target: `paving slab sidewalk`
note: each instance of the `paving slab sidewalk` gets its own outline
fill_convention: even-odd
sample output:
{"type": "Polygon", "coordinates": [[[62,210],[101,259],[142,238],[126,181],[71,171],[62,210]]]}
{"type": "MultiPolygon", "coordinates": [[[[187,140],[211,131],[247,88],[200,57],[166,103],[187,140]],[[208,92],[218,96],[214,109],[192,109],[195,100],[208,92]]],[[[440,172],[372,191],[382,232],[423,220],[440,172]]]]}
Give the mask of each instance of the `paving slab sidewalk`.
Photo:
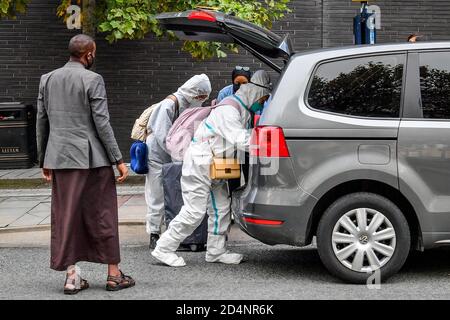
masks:
{"type": "MultiPolygon", "coordinates": [[[[0,196],[4,196],[4,190],[10,191],[12,189],[16,190],[29,189],[34,189],[38,190],[45,195],[49,195],[48,189],[52,186],[42,178],[42,173],[40,168],[35,167],[28,169],[20,169],[0,170],[0,196]],[[46,190],[48,191],[41,191],[46,190]]],[[[125,183],[120,185],[121,186],[136,187],[143,186],[145,179],[145,175],[138,175],[129,169],[129,176],[125,183]]],[[[118,177],[118,172],[114,166],[115,174],[118,177]]],[[[125,165],[129,167],[129,163],[125,165]]]]}
{"type": "MultiPolygon", "coordinates": [[[[20,169],[0,170],[0,180],[4,187],[0,189],[0,232],[6,232],[26,230],[31,230],[50,227],[51,192],[50,185],[43,183],[40,168],[35,167],[28,169],[20,169]],[[40,182],[39,187],[34,187],[35,182],[40,182]]],[[[146,209],[144,197],[144,184],[139,182],[143,177],[136,174],[129,169],[129,176],[135,179],[135,184],[127,184],[117,185],[119,213],[119,224],[124,225],[143,224],[145,220],[146,209]]],[[[116,168],[115,170],[116,177],[118,174],[116,168]]]]}
{"type": "MultiPolygon", "coordinates": [[[[42,172],[40,168],[38,167],[32,167],[34,168],[24,169],[6,169],[0,170],[0,180],[23,180],[38,179],[42,179],[42,172]]],[[[139,176],[131,170],[129,169],[129,176],[139,176]]],[[[115,167],[114,166],[115,174],[118,175],[118,173],[115,167]]],[[[129,167],[129,164],[125,164],[128,166],[129,167]]]]}
{"type": "MultiPolygon", "coordinates": [[[[11,191],[9,196],[0,192],[0,232],[14,232],[26,230],[34,230],[42,228],[49,228],[50,220],[51,199],[49,195],[42,195],[42,193],[38,193],[33,196],[32,194],[34,190],[25,191],[26,196],[23,196],[19,193],[11,191]]],[[[129,195],[125,192],[119,194],[117,199],[119,208],[119,224],[123,225],[144,224],[146,212],[146,207],[143,192],[139,194],[133,193],[136,189],[129,191],[129,195]]],[[[48,193],[51,190],[44,190],[48,193]]]]}

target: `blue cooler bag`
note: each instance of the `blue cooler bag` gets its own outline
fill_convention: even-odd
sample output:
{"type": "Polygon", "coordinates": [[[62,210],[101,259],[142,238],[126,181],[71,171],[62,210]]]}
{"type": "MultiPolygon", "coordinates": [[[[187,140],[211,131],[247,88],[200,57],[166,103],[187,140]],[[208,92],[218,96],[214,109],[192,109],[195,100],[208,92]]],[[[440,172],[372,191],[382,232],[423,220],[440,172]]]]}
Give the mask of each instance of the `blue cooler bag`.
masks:
{"type": "Polygon", "coordinates": [[[131,162],[130,167],[135,173],[140,174],[147,174],[149,170],[148,167],[148,148],[146,143],[141,141],[135,141],[132,145],[130,150],[130,154],[131,162]]]}

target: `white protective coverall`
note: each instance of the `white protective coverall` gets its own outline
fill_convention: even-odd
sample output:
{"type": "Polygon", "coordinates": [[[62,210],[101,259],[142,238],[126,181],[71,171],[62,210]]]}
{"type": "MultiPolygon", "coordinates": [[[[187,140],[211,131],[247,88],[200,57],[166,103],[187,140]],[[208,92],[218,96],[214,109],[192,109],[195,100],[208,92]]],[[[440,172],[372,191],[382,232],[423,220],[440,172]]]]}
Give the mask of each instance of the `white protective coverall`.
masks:
{"type": "MultiPolygon", "coordinates": [[[[149,171],[146,176],[145,189],[145,197],[147,205],[146,226],[146,230],[148,234],[160,234],[164,215],[164,196],[162,176],[162,168],[163,164],[172,162],[171,158],[167,151],[166,144],[166,137],[173,123],[175,115],[175,102],[170,99],[164,99],[156,110],[152,114],[149,120],[147,128],[152,132],[147,139],[149,171]]],[[[194,76],[182,85],[174,94],[177,98],[179,105],[179,114],[190,107],[200,107],[205,100],[197,100],[196,97],[205,95],[209,97],[211,90],[211,86],[210,81],[207,75],[202,74],[194,76]]]]}
{"type": "MultiPolygon", "coordinates": [[[[251,118],[250,107],[260,99],[270,94],[269,89],[250,83],[242,85],[235,95],[240,104],[240,110],[230,105],[222,105],[214,109],[211,113],[199,126],[190,145],[185,153],[181,181],[181,185],[184,204],[180,212],[171,222],[167,230],[160,238],[152,255],[163,263],[172,266],[185,266],[184,259],[175,254],[179,244],[199,226],[206,212],[209,216],[206,261],[238,264],[242,259],[242,255],[228,252],[226,248],[226,237],[229,230],[231,217],[230,202],[225,180],[210,180],[210,167],[213,157],[220,157],[233,158],[236,148],[246,152],[249,148],[251,132],[248,128],[251,118]]],[[[267,88],[270,83],[269,75],[262,70],[255,73],[251,81],[267,88]]]]}

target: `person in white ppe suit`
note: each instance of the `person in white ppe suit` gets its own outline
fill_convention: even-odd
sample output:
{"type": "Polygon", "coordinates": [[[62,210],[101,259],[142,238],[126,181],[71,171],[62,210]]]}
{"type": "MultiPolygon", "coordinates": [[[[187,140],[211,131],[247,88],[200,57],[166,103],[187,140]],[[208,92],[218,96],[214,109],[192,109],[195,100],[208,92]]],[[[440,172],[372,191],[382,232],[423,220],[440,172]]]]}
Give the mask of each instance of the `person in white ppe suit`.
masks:
{"type": "Polygon", "coordinates": [[[146,226],[146,230],[150,237],[150,243],[149,247],[152,249],[156,246],[156,242],[159,238],[164,217],[164,196],[162,176],[162,170],[163,164],[171,162],[171,158],[166,147],[166,137],[176,117],[189,107],[200,107],[209,96],[211,92],[211,84],[207,75],[202,74],[200,75],[195,75],[186,82],[173,94],[176,98],[178,103],[178,110],[177,110],[175,101],[169,98],[164,99],[156,110],[152,114],[149,120],[147,128],[151,133],[147,139],[148,151],[148,161],[149,171],[146,176],[145,189],[145,197],[147,205],[146,226]]]}
{"type": "Polygon", "coordinates": [[[179,267],[185,265],[184,259],[175,254],[179,244],[199,226],[207,211],[209,216],[206,261],[230,264],[237,264],[241,262],[243,255],[227,251],[226,240],[231,220],[230,201],[225,180],[210,180],[210,167],[213,157],[228,158],[234,158],[236,148],[243,151],[249,151],[251,131],[249,130],[253,114],[262,108],[270,93],[270,76],[264,71],[260,70],[255,73],[248,84],[242,84],[239,90],[231,97],[239,103],[239,109],[226,103],[214,109],[207,118],[202,121],[195,133],[191,143],[185,154],[182,172],[181,185],[184,204],[180,212],[171,222],[167,230],[161,237],[152,253],[153,257],[170,266],[179,267]]]}

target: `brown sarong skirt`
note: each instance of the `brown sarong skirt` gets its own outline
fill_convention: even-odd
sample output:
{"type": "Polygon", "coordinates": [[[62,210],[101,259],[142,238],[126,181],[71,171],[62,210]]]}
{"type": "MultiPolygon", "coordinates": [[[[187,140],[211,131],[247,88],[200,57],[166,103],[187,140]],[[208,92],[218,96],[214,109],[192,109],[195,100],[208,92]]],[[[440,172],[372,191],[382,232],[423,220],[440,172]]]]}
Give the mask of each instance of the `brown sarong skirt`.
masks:
{"type": "Polygon", "coordinates": [[[68,266],[73,265],[79,261],[83,261],[106,264],[118,264],[120,260],[120,253],[118,229],[118,213],[117,196],[114,172],[111,166],[91,169],[75,169],[53,170],[52,175],[51,233],[51,268],[59,271],[66,270],[68,266]]]}

